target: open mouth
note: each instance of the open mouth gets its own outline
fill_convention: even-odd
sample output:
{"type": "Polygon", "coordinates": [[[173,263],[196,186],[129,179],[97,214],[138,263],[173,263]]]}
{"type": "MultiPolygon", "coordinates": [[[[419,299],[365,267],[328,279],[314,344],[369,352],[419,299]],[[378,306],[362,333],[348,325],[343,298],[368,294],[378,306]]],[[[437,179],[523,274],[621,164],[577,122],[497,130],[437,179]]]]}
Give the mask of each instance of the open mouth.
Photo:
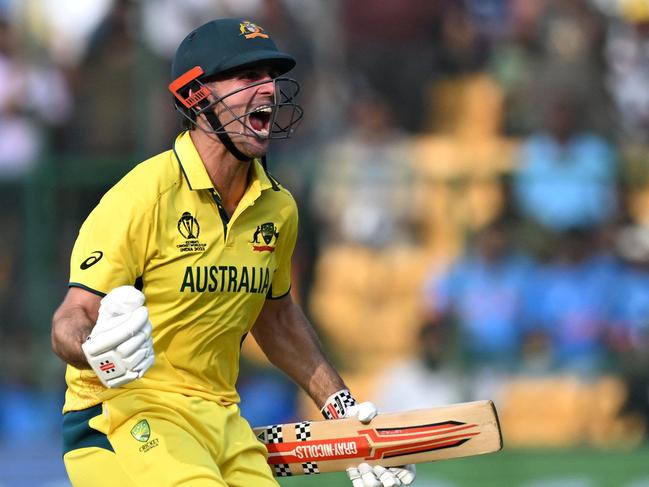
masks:
{"type": "Polygon", "coordinates": [[[257,108],[249,114],[249,124],[257,136],[262,137],[268,137],[270,130],[270,123],[272,112],[272,107],[265,105],[257,108]]]}

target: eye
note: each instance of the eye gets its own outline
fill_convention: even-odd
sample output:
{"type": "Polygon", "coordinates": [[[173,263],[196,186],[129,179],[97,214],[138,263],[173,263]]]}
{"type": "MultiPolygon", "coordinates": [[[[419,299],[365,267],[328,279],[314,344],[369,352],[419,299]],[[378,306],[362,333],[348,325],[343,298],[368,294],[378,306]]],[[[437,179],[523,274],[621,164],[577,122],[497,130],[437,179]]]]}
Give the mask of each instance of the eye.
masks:
{"type": "Polygon", "coordinates": [[[275,69],[263,68],[259,68],[255,69],[252,69],[242,72],[240,76],[241,79],[249,81],[256,81],[264,78],[268,76],[273,79],[279,76],[279,72],[275,69]]]}
{"type": "Polygon", "coordinates": [[[243,72],[240,77],[245,80],[251,81],[255,81],[262,78],[263,77],[263,73],[259,70],[249,70],[243,72]]]}

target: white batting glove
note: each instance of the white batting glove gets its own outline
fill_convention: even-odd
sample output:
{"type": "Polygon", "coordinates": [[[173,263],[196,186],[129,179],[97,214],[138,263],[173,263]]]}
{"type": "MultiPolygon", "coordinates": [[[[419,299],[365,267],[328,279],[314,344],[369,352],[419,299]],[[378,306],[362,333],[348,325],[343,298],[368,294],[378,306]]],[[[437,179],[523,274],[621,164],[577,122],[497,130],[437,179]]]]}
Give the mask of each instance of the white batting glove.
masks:
{"type": "MultiPolygon", "coordinates": [[[[356,467],[347,469],[347,474],[352,483],[353,487],[395,487],[412,484],[416,476],[416,468],[414,464],[397,467],[386,468],[379,465],[371,466],[365,462],[356,467]]],[[[361,423],[368,424],[378,413],[376,406],[370,402],[357,403],[349,390],[344,389],[329,396],[321,410],[323,416],[327,419],[349,418],[356,417],[361,423]]]]}
{"type": "Polygon", "coordinates": [[[362,463],[356,468],[351,468],[347,469],[347,474],[352,483],[353,487],[393,487],[410,485],[414,482],[416,475],[416,469],[414,464],[406,465],[402,467],[397,467],[385,468],[379,465],[373,467],[366,463],[362,463]]]}
{"type": "Polygon", "coordinates": [[[152,326],[148,318],[148,311],[144,304],[145,299],[143,294],[132,286],[122,286],[114,289],[101,300],[98,319],[86,342],[81,346],[89,364],[102,383],[109,388],[116,388],[142,377],[154,362],[153,342],[151,338],[152,326]]]}
{"type": "Polygon", "coordinates": [[[372,402],[366,401],[367,402],[358,403],[351,406],[347,409],[343,417],[348,418],[356,417],[360,422],[364,424],[368,424],[378,413],[376,406],[372,402]]]}

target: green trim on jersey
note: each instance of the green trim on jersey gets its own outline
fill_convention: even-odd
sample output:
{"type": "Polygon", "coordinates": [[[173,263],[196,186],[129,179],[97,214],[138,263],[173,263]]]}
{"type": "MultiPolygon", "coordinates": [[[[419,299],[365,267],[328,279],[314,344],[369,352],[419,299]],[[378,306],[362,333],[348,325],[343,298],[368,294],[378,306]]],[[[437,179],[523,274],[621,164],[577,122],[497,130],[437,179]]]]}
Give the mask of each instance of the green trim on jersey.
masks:
{"type": "Polygon", "coordinates": [[[102,407],[100,404],[83,410],[75,411],[70,411],[64,414],[62,427],[63,445],[63,455],[73,450],[82,448],[95,447],[105,449],[114,452],[113,448],[106,435],[90,427],[89,422],[92,418],[102,414],[102,407]]]}
{"type": "Polygon", "coordinates": [[[223,225],[224,238],[227,239],[227,226],[230,220],[230,217],[225,210],[222,204],[222,201],[218,193],[214,188],[210,192],[212,196],[215,203],[216,203],[223,225]]]}
{"type": "Polygon", "coordinates": [[[76,282],[69,282],[67,287],[77,287],[83,289],[101,297],[103,297],[107,294],[105,293],[76,282]]]}
{"type": "Polygon", "coordinates": [[[272,285],[270,290],[267,296],[267,299],[274,300],[278,300],[283,298],[287,296],[290,292],[291,288],[288,289],[285,293],[278,296],[272,296],[272,285]]]}
{"type": "Polygon", "coordinates": [[[190,190],[192,190],[195,188],[192,188],[189,178],[188,178],[181,161],[179,156],[178,155],[175,146],[175,142],[174,144],[173,151],[174,155],[178,161],[181,170],[190,190]]]}

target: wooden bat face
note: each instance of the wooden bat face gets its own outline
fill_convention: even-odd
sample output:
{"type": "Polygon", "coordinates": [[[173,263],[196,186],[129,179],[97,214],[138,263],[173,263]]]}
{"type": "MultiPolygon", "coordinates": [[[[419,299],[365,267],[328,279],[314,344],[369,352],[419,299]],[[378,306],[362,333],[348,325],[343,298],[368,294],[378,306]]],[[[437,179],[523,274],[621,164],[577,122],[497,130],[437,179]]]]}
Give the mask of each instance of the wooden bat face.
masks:
{"type": "Polygon", "coordinates": [[[294,423],[253,428],[257,438],[267,446],[269,462],[276,476],[286,476],[341,471],[364,462],[371,464],[379,464],[385,467],[462,457],[497,451],[502,448],[502,439],[496,412],[492,401],[479,401],[429,409],[379,415],[367,426],[354,419],[294,423]]]}

